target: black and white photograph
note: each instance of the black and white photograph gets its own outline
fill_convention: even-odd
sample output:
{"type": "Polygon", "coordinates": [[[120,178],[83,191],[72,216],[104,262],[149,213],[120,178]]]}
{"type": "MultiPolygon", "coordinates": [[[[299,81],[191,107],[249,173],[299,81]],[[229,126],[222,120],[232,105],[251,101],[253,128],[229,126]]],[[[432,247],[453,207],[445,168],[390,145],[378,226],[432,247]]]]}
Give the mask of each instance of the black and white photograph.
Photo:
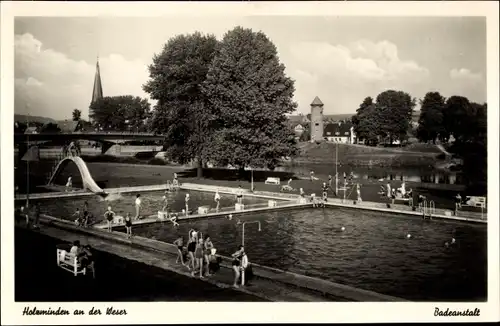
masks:
{"type": "MultiPolygon", "coordinates": [[[[2,248],[2,268],[2,299],[11,303],[9,322],[46,323],[46,319],[114,323],[134,320],[172,322],[167,315],[175,314],[174,320],[218,321],[216,312],[237,303],[259,303],[273,317],[269,302],[279,302],[292,314],[311,322],[307,306],[285,306],[286,303],[332,303],[320,316],[336,322],[336,305],[356,302],[373,305],[365,321],[380,321],[384,310],[412,309],[411,303],[423,304],[422,321],[498,321],[498,238],[498,30],[491,34],[491,23],[498,29],[498,2],[470,2],[438,12],[430,1],[427,12],[402,8],[400,14],[379,12],[360,11],[345,13],[319,3],[302,3],[304,12],[273,3],[268,12],[252,3],[190,3],[177,15],[169,4],[148,3],[134,13],[134,3],[103,3],[91,9],[89,4],[60,4],[61,14],[51,10],[56,4],[21,6],[2,14],[2,30],[8,14],[12,25],[2,36],[2,54],[2,92],[2,248]],[[211,317],[191,316],[198,303],[218,303],[211,317]],[[8,269],[11,293],[4,292],[4,272],[8,269]],[[183,309],[168,305],[186,302],[183,309]]],[[[342,316],[363,315],[364,304],[357,312],[339,312],[342,316]]]]}

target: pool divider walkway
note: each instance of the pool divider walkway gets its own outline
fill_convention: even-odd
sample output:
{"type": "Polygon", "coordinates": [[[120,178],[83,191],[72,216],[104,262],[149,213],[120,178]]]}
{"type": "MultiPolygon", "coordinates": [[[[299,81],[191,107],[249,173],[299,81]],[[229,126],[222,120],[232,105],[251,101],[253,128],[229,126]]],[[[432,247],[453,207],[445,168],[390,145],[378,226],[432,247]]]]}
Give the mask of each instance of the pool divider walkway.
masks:
{"type": "MultiPolygon", "coordinates": [[[[291,302],[303,301],[307,302],[338,301],[379,302],[402,302],[406,300],[344,285],[263,266],[252,263],[255,277],[250,286],[234,289],[272,301],[291,302]]],[[[41,220],[43,225],[39,232],[70,242],[79,238],[77,234],[84,236],[81,242],[88,243],[96,249],[106,251],[129,259],[136,260],[187,276],[192,277],[188,269],[180,264],[175,263],[177,250],[173,244],[136,236],[128,239],[124,233],[116,232],[110,232],[89,228],[81,228],[77,227],[69,221],[62,220],[43,214],[41,220]]],[[[220,271],[213,276],[202,280],[224,288],[231,287],[233,280],[230,258],[218,255],[223,260],[220,271]]]]}
{"type": "MultiPolygon", "coordinates": [[[[234,217],[242,215],[260,212],[265,212],[289,209],[308,207],[311,205],[309,204],[299,204],[301,203],[286,201],[288,202],[277,203],[277,206],[272,207],[268,207],[268,203],[248,205],[245,205],[245,210],[234,210],[234,207],[229,207],[221,208],[218,212],[215,211],[204,214],[198,214],[198,213],[187,215],[179,215],[177,222],[181,221],[205,218],[216,218],[227,217],[230,213],[234,217]]],[[[158,220],[157,213],[138,220],[133,220],[133,225],[142,225],[156,223],[164,223],[169,224],[172,222],[158,220]]],[[[107,228],[107,221],[102,221],[101,223],[92,225],[95,228],[103,229],[107,228]]],[[[113,224],[111,228],[123,227],[125,223],[120,223],[118,224],[113,224]]]]}
{"type": "MultiPolygon", "coordinates": [[[[342,207],[400,214],[415,216],[423,216],[422,212],[412,210],[411,206],[399,204],[392,204],[387,208],[386,203],[382,203],[365,201],[355,203],[352,199],[329,198],[326,206],[335,207],[342,207]]],[[[203,215],[193,214],[190,218],[213,217],[217,217],[226,214],[236,214],[249,213],[257,211],[267,211],[271,209],[278,209],[300,207],[300,205],[306,207],[312,204],[297,204],[300,198],[299,195],[287,193],[279,193],[263,191],[258,191],[250,192],[248,189],[244,190],[244,196],[270,199],[280,201],[294,202],[298,206],[291,206],[278,202],[278,207],[268,207],[251,210],[234,211],[229,210],[225,212],[204,214],[203,215]]],[[[476,212],[464,211],[459,212],[460,216],[456,216],[449,210],[435,208],[432,218],[487,224],[487,213],[484,213],[484,218],[481,218],[481,214],[476,212]]],[[[214,192],[217,190],[222,194],[227,194],[236,195],[237,188],[188,183],[183,183],[179,188],[183,190],[190,190],[210,192],[214,192]]],[[[111,194],[130,193],[148,191],[160,191],[165,190],[170,187],[165,184],[160,185],[153,185],[134,187],[130,187],[110,188],[104,189],[106,193],[111,194]]],[[[95,195],[94,193],[82,191],[64,192],[66,193],[47,193],[31,194],[30,199],[64,198],[91,195],[95,195]]],[[[156,218],[149,217],[144,220],[136,221],[140,224],[154,223],[156,218]]],[[[15,197],[18,200],[26,199],[26,195],[19,195],[15,197]]]]}

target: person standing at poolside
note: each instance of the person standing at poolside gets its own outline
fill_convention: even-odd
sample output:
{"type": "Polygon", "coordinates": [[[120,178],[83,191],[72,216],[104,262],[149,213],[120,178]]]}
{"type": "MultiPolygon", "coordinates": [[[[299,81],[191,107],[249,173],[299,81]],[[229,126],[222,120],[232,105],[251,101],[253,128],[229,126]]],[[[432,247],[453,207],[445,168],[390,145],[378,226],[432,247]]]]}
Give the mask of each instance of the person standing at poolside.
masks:
{"type": "Polygon", "coordinates": [[[358,182],[357,187],[357,201],[360,202],[362,201],[360,189],[360,185],[358,182]]]}
{"type": "Polygon", "coordinates": [[[189,214],[189,205],[190,195],[188,194],[186,194],[185,199],[185,210],[186,218],[189,214]]]}
{"type": "Polygon", "coordinates": [[[209,267],[210,259],[211,252],[214,247],[209,235],[206,235],[205,237],[204,248],[204,255],[206,266],[206,276],[211,276],[209,267]]]}
{"type": "Polygon", "coordinates": [[[241,205],[242,204],[243,196],[243,190],[241,186],[242,185],[239,185],[237,191],[237,203],[241,205]]]}
{"type": "Polygon", "coordinates": [[[87,200],[86,202],[85,200],[83,209],[83,213],[84,215],[87,211],[87,216],[89,212],[88,213],[89,209],[89,206],[87,200]]]}
{"type": "Polygon", "coordinates": [[[125,223],[127,238],[131,238],[132,236],[132,221],[130,215],[130,213],[127,213],[125,219],[125,223]]]}
{"type": "Polygon", "coordinates": [[[328,184],[330,188],[332,185],[332,177],[330,174],[328,177],[328,184]]]}
{"type": "Polygon", "coordinates": [[[457,193],[456,197],[455,198],[455,215],[457,215],[458,210],[461,209],[462,205],[462,198],[460,194],[461,193],[457,193]]]}
{"type": "Polygon", "coordinates": [[[199,274],[200,278],[205,278],[203,277],[204,259],[204,243],[203,238],[200,237],[196,246],[194,255],[196,260],[199,267],[199,274]]]}
{"type": "Polygon", "coordinates": [[[233,259],[232,264],[232,266],[234,277],[233,287],[239,287],[238,283],[238,279],[239,281],[241,275],[240,271],[241,263],[241,259],[244,252],[244,248],[241,244],[235,253],[232,254],[233,259]]]}
{"type": "Polygon", "coordinates": [[[35,228],[39,228],[39,223],[41,212],[40,202],[37,202],[35,206],[34,226],[35,228]]]}
{"type": "Polygon", "coordinates": [[[193,233],[195,232],[191,233],[187,247],[189,258],[190,258],[192,275],[194,276],[194,275],[196,268],[195,264],[196,264],[195,256],[194,255],[197,243],[197,238],[193,233]]]}
{"type": "Polygon", "coordinates": [[[140,218],[141,203],[140,194],[137,194],[136,196],[135,205],[135,209],[136,213],[135,218],[136,220],[140,218]]]}
{"type": "Polygon", "coordinates": [[[301,189],[300,187],[299,192],[301,197],[304,198],[305,198],[305,193],[302,187],[301,189]]]}
{"type": "Polygon", "coordinates": [[[86,211],[83,213],[82,220],[83,226],[86,227],[89,225],[90,221],[90,215],[88,211],[86,211]]]}
{"type": "Polygon", "coordinates": [[[110,232],[112,232],[112,224],[115,214],[111,209],[111,206],[108,206],[106,212],[104,213],[104,217],[107,222],[107,230],[110,232]]]}
{"type": "Polygon", "coordinates": [[[310,178],[311,182],[314,181],[315,176],[314,178],[314,172],[312,169],[310,172],[310,178]]]}
{"type": "Polygon", "coordinates": [[[215,195],[214,200],[216,203],[216,212],[218,212],[220,207],[220,201],[221,197],[217,188],[215,195]]]}
{"type": "Polygon", "coordinates": [[[174,241],[174,245],[177,247],[178,253],[178,257],[177,255],[176,263],[178,263],[180,259],[180,261],[183,266],[190,267],[185,264],[183,255],[184,255],[183,249],[184,241],[183,243],[183,238],[184,237],[180,236],[174,241]]]}
{"type": "Polygon", "coordinates": [[[322,188],[322,193],[323,201],[325,202],[327,201],[329,186],[325,183],[323,183],[322,188]]]}

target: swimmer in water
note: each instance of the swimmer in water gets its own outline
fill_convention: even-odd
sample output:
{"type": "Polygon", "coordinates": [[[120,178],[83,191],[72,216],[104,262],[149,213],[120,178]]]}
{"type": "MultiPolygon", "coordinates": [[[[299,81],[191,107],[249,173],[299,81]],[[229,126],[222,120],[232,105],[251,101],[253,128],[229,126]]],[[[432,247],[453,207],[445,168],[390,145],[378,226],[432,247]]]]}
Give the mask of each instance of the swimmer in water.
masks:
{"type": "Polygon", "coordinates": [[[233,218],[232,214],[230,214],[227,216],[228,220],[232,220],[232,216],[233,218]]]}

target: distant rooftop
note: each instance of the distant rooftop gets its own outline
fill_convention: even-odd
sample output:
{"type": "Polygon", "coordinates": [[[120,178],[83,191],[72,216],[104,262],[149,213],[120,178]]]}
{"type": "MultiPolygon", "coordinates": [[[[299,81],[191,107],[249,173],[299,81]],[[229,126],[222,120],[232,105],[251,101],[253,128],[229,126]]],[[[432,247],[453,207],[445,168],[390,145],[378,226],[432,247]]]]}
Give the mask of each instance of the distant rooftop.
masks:
{"type": "Polygon", "coordinates": [[[311,106],[322,106],[324,105],[321,100],[320,100],[318,96],[316,96],[311,104],[311,106]]]}

